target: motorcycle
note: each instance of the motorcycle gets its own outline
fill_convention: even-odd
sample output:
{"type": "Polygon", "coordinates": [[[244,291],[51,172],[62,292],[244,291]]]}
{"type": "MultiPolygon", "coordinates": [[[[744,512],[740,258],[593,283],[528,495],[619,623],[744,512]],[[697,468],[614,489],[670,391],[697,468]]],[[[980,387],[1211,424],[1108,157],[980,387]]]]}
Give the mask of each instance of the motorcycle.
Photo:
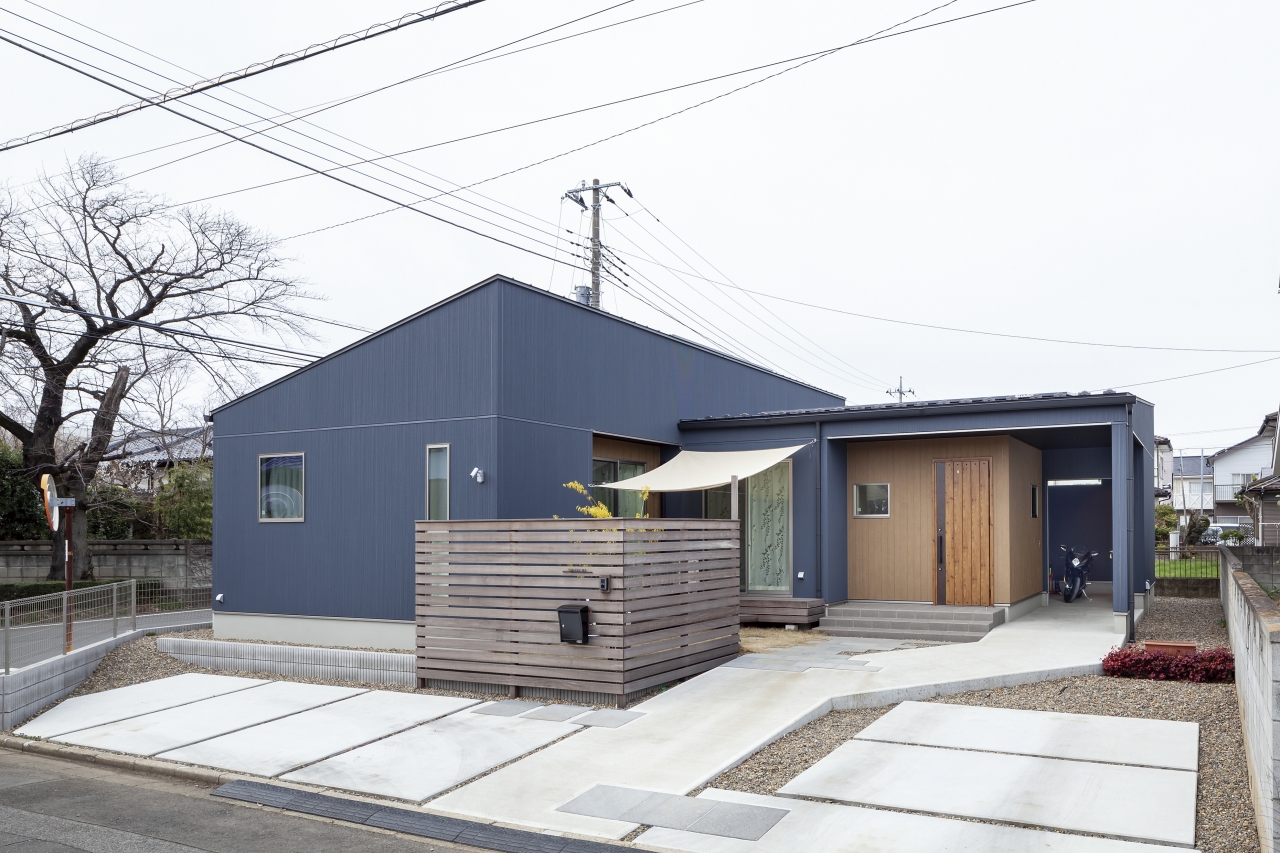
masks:
{"type": "Polygon", "coordinates": [[[1064,561],[1064,575],[1061,583],[1061,587],[1064,603],[1070,603],[1080,596],[1089,599],[1085,589],[1089,582],[1088,577],[1093,558],[1099,553],[1086,550],[1069,549],[1063,544],[1060,549],[1065,552],[1064,561]]]}

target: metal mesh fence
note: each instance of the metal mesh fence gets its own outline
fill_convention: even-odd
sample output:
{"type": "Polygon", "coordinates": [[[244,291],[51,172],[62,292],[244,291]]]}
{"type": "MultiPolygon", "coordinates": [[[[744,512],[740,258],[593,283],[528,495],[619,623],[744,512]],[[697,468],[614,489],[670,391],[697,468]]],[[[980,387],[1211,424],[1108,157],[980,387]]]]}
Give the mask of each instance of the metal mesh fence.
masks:
{"type": "Polygon", "coordinates": [[[129,581],[3,602],[0,623],[0,645],[5,673],[49,659],[137,629],[168,627],[211,620],[211,586],[171,588],[158,581],[129,581]]]}
{"type": "Polygon", "coordinates": [[[1186,547],[1175,549],[1157,549],[1155,553],[1155,577],[1160,578],[1218,578],[1220,553],[1216,547],[1186,547]]]}

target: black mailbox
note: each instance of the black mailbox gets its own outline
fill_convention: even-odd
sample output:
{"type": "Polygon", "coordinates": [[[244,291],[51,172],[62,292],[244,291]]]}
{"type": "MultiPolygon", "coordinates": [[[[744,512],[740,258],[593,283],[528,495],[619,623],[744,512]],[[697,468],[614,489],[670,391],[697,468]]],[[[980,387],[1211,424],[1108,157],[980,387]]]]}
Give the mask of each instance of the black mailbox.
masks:
{"type": "Polygon", "coordinates": [[[584,604],[567,604],[559,606],[558,612],[561,642],[580,644],[585,644],[587,640],[589,613],[589,607],[584,604]]]}

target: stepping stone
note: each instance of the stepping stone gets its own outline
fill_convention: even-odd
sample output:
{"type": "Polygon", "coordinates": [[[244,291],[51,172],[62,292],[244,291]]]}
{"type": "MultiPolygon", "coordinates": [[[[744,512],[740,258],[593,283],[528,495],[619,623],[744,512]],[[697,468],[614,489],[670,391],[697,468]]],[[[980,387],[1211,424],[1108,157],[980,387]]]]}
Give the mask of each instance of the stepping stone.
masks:
{"type": "Polygon", "coordinates": [[[160,754],[161,758],[265,776],[275,776],[476,704],[477,700],[396,692],[380,690],[362,694],[284,718],[160,754]]]}
{"type": "Polygon", "coordinates": [[[52,738],[71,732],[98,726],[266,684],[267,680],[191,673],[133,685],[69,699],[33,719],[14,733],[27,737],[52,738]]]}
{"type": "Polygon", "coordinates": [[[781,796],[810,797],[834,801],[1088,833],[1138,841],[1190,846],[1195,842],[1196,776],[1194,772],[877,742],[855,739],[841,746],[778,791],[781,796]]]}
{"type": "Polygon", "coordinates": [[[629,711],[613,709],[604,709],[576,718],[573,722],[578,725],[613,728],[617,728],[631,721],[644,716],[644,712],[629,711]]]}
{"type": "Polygon", "coordinates": [[[755,842],[727,842],[724,837],[673,828],[653,827],[634,840],[637,846],[690,853],[795,853],[799,851],[824,851],[828,853],[918,853],[922,851],[980,851],[992,853],[1187,853],[1183,848],[1133,842],[883,810],[753,795],[741,792],[706,789],[694,801],[713,800],[728,805],[736,804],[788,811],[755,842]]]}
{"type": "Polygon", "coordinates": [[[521,718],[559,722],[567,721],[591,710],[589,707],[566,705],[549,705],[521,715],[521,718]]]}
{"type": "Polygon", "coordinates": [[[658,826],[708,835],[752,841],[757,841],[788,813],[788,807],[779,808],[719,801],[707,798],[693,798],[666,793],[604,785],[598,785],[560,807],[558,811],[651,826],[658,826]]]}
{"type": "Polygon", "coordinates": [[[501,716],[516,716],[531,710],[543,707],[541,703],[519,700],[503,700],[486,705],[480,708],[475,709],[473,713],[501,716]]]}
{"type": "Polygon", "coordinates": [[[912,744],[1196,771],[1198,766],[1198,723],[967,706],[907,701],[899,705],[855,736],[859,739],[912,744]]]}
{"type": "Polygon", "coordinates": [[[150,756],[283,717],[366,692],[360,689],[287,682],[270,682],[260,686],[60,736],[54,739],[60,742],[138,755],[150,756]]]}
{"type": "Polygon", "coordinates": [[[281,776],[283,780],[301,782],[419,802],[580,729],[578,725],[463,711],[368,744],[281,776]]]}

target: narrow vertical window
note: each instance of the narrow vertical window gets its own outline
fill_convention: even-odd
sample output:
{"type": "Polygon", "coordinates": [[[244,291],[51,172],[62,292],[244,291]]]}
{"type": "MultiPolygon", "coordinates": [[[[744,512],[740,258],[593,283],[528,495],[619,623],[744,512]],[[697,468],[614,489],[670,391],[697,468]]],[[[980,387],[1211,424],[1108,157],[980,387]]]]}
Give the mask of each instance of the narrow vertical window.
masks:
{"type": "Polygon", "coordinates": [[[1039,517],[1038,510],[1038,485],[1033,484],[1031,487],[1031,516],[1033,519],[1039,517]]]}
{"type": "Polygon", "coordinates": [[[426,518],[430,521],[444,521],[449,519],[449,445],[439,445],[427,447],[427,508],[426,518]]]}
{"type": "Polygon", "coordinates": [[[304,520],[305,473],[303,453],[293,454],[259,455],[259,522],[300,522],[304,520]]]}

